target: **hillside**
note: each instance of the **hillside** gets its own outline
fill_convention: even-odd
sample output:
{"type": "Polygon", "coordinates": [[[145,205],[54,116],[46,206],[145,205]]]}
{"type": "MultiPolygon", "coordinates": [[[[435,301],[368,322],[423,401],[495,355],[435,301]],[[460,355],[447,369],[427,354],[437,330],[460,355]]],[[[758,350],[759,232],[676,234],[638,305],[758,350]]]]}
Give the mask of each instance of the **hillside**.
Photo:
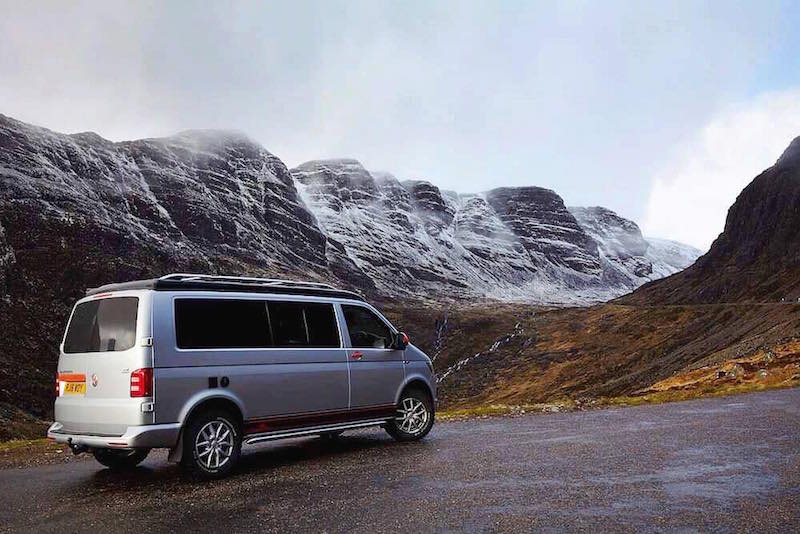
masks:
{"type": "Polygon", "coordinates": [[[380,295],[394,295],[437,301],[444,298],[467,299],[480,298],[554,304],[599,302],[626,293],[646,282],[688,266],[701,253],[688,246],[678,244],[682,257],[644,240],[637,225],[604,208],[566,208],[561,197],[551,190],[538,187],[496,188],[481,194],[461,194],[441,190],[429,182],[418,180],[400,181],[390,174],[370,172],[356,160],[324,160],[305,163],[291,170],[298,183],[298,190],[329,241],[329,258],[346,257],[352,269],[336,271],[343,278],[356,284],[359,277],[371,280],[380,295]]]}
{"type": "Polygon", "coordinates": [[[433,355],[440,380],[440,400],[447,409],[485,406],[495,404],[518,405],[566,400],[582,402],[643,394],[655,385],[686,373],[700,370],[710,377],[710,390],[732,386],[729,377],[717,381],[716,370],[729,370],[737,360],[750,358],[751,362],[732,382],[737,384],[747,381],[766,384],[776,374],[784,377],[779,385],[800,385],[800,346],[793,344],[785,360],[773,361],[764,357],[792,339],[800,339],[800,304],[727,304],[676,306],[638,306],[607,304],[585,308],[538,308],[512,304],[498,305],[475,304],[466,306],[413,310],[388,304],[388,314],[410,333],[413,342],[419,343],[433,355]],[[764,369],[763,379],[757,374],[764,369]]]}
{"type": "Polygon", "coordinates": [[[800,136],[790,144],[774,165],[760,174],[743,190],[729,210],[724,230],[711,246],[710,250],[687,269],[666,279],[646,285],[618,302],[630,304],[656,304],[797,301],[800,296],[800,136]]]}

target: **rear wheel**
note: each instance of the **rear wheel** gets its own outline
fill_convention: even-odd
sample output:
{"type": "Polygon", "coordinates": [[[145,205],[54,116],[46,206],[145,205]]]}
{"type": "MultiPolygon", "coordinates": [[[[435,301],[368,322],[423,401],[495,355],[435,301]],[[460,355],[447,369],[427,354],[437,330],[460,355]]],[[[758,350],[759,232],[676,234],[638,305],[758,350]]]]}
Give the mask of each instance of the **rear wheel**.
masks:
{"type": "Polygon", "coordinates": [[[418,389],[408,389],[402,393],[398,404],[396,417],[387,423],[386,428],[387,432],[398,441],[415,441],[421,439],[428,434],[434,423],[435,413],[433,403],[429,395],[425,392],[418,389]]]}
{"type": "Polygon", "coordinates": [[[232,417],[228,412],[220,410],[209,410],[192,418],[185,430],[182,466],[192,473],[203,478],[220,478],[228,475],[233,470],[239,459],[241,448],[241,433],[236,418],[232,417]]]}
{"type": "Polygon", "coordinates": [[[151,449],[126,449],[122,450],[116,449],[94,449],[93,454],[96,460],[103,465],[113,470],[125,470],[132,469],[144,460],[148,455],[151,449]]]}

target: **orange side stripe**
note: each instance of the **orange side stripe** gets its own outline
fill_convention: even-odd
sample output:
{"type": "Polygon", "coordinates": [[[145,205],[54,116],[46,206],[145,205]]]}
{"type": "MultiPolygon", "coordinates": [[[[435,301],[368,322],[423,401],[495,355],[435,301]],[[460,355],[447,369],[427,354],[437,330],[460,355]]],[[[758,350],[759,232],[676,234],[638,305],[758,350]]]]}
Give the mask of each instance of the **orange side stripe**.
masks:
{"type": "Polygon", "coordinates": [[[58,381],[69,382],[86,382],[86,375],[82,373],[58,373],[58,381]]]}

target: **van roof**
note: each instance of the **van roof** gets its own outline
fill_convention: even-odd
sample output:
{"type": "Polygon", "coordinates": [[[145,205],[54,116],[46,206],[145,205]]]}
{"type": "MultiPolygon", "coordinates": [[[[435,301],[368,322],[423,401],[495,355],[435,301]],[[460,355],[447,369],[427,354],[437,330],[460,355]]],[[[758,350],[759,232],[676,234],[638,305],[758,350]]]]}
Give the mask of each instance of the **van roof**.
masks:
{"type": "Polygon", "coordinates": [[[261,278],[211,275],[184,273],[175,273],[156,278],[109,284],[94,288],[87,289],[86,296],[123,290],[146,289],[160,291],[220,291],[302,295],[364,300],[363,296],[355,292],[339,289],[323,283],[261,278]]]}

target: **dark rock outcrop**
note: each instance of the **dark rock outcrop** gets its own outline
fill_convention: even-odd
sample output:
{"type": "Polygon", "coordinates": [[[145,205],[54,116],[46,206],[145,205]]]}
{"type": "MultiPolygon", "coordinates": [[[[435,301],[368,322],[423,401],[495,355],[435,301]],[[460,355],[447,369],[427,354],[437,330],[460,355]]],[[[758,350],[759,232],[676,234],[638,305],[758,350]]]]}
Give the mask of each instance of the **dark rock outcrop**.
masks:
{"type": "Polygon", "coordinates": [[[0,224],[0,299],[4,299],[8,297],[8,288],[9,280],[15,260],[14,252],[8,243],[6,239],[4,228],[0,224]]]}
{"type": "Polygon", "coordinates": [[[418,213],[426,222],[426,231],[432,234],[437,234],[450,225],[453,219],[455,208],[445,200],[439,188],[428,182],[417,180],[402,181],[402,184],[409,192],[412,204],[418,213]]]}
{"type": "Polygon", "coordinates": [[[562,199],[553,191],[537,187],[505,188],[492,189],[486,196],[488,204],[492,207],[504,224],[514,232],[530,255],[534,265],[543,265],[547,262],[573,270],[579,273],[595,276],[600,275],[600,263],[596,244],[582,228],[566,208],[562,199]]]}

